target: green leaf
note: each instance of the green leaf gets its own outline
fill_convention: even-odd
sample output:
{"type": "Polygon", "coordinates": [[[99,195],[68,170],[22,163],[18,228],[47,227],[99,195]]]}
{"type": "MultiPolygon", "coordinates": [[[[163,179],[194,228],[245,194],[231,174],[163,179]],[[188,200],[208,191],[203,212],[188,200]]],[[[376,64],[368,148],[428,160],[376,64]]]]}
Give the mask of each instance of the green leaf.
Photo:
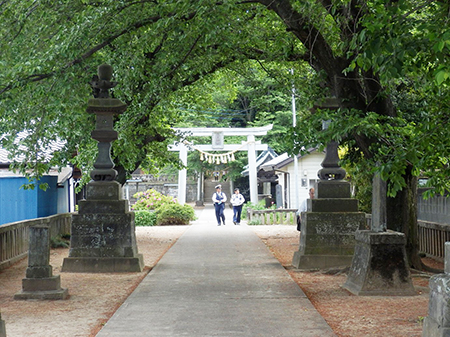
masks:
{"type": "Polygon", "coordinates": [[[444,70],[439,70],[436,74],[435,76],[437,84],[440,85],[449,77],[449,73],[444,70]]]}

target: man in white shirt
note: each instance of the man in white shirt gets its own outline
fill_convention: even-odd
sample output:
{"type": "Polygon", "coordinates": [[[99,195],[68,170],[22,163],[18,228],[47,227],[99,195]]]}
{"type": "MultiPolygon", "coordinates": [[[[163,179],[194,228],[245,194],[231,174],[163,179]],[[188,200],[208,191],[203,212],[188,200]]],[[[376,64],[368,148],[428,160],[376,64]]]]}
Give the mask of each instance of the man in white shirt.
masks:
{"type": "Polygon", "coordinates": [[[240,225],[241,214],[242,210],[242,206],[245,201],[244,195],[240,194],[238,187],[234,189],[234,193],[232,196],[230,201],[233,207],[233,223],[236,225],[240,225]]]}
{"type": "MultiPolygon", "coordinates": [[[[297,217],[297,230],[300,231],[301,231],[301,213],[307,211],[307,199],[305,199],[302,203],[300,207],[296,213],[297,217]]],[[[315,195],[315,190],[314,188],[310,188],[309,191],[309,195],[310,199],[314,199],[315,195]]]]}
{"type": "Polygon", "coordinates": [[[227,200],[226,194],[225,193],[221,191],[221,185],[217,185],[216,187],[215,185],[216,191],[212,196],[212,200],[214,204],[216,217],[218,225],[219,227],[221,224],[221,220],[223,225],[225,225],[225,217],[224,215],[225,203],[227,200]]]}

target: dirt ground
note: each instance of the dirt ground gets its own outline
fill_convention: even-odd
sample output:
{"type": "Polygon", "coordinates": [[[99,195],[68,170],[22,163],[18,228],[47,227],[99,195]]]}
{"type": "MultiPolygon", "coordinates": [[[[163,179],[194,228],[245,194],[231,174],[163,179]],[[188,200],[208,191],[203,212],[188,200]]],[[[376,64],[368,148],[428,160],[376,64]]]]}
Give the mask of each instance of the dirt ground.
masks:
{"type": "MultiPolygon", "coordinates": [[[[85,273],[60,273],[60,267],[64,258],[68,256],[68,249],[55,249],[51,251],[51,264],[54,269],[54,275],[61,275],[61,286],[69,289],[69,299],[57,301],[13,301],[13,295],[21,290],[21,281],[25,274],[27,263],[26,258],[0,273],[0,307],[2,319],[6,322],[7,337],[38,336],[47,337],[52,336],[83,337],[96,335],[103,325],[151,269],[187,228],[183,226],[166,226],[162,227],[137,227],[138,250],[143,254],[146,267],[142,273],[89,274],[85,273]]],[[[375,336],[406,337],[421,336],[423,319],[428,313],[428,280],[431,274],[412,272],[413,282],[417,291],[417,296],[399,297],[361,297],[352,295],[341,287],[346,279],[345,273],[340,272],[331,274],[324,271],[310,272],[298,272],[290,266],[294,252],[298,249],[299,235],[294,226],[253,226],[251,227],[287,270],[293,279],[303,290],[314,305],[338,336],[347,337],[375,336]]],[[[433,267],[442,267],[442,265],[434,263],[433,267]]]]}
{"type": "MultiPolygon", "coordinates": [[[[428,280],[433,274],[412,271],[411,275],[413,283],[417,292],[417,296],[401,296],[397,297],[377,296],[356,296],[341,287],[345,283],[347,275],[343,272],[331,274],[327,271],[305,272],[296,271],[291,265],[293,254],[298,250],[299,240],[299,234],[289,226],[251,226],[254,230],[286,269],[294,280],[306,294],[312,303],[339,337],[360,337],[364,336],[379,337],[422,337],[422,325],[424,317],[428,315],[428,305],[429,295],[428,280]]],[[[443,264],[435,262],[430,259],[424,259],[425,263],[435,268],[443,268],[443,264]]]]}

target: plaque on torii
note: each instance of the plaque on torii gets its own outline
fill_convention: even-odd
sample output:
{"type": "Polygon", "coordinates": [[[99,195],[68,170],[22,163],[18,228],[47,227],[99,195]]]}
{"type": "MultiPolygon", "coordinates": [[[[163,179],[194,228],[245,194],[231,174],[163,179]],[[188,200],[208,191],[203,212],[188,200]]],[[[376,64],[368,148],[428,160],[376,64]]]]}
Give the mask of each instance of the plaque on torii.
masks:
{"type": "Polygon", "coordinates": [[[212,149],[215,150],[223,150],[224,146],[224,136],[223,132],[217,132],[217,131],[212,133],[212,149]]]}

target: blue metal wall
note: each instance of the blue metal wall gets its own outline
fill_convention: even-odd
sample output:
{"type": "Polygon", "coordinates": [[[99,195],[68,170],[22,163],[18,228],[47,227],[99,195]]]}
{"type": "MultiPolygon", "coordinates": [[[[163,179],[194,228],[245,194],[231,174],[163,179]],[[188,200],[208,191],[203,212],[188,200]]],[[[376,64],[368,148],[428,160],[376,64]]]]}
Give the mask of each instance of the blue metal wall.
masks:
{"type": "Polygon", "coordinates": [[[57,214],[58,197],[57,184],[57,176],[45,176],[41,178],[40,183],[47,183],[48,187],[46,191],[36,187],[37,197],[37,217],[44,217],[52,215],[57,214]]]}
{"type": "Polygon", "coordinates": [[[27,178],[19,177],[4,177],[0,178],[0,225],[7,223],[39,217],[49,216],[57,213],[57,177],[48,176],[41,179],[40,183],[48,183],[49,187],[46,191],[41,190],[37,185],[34,190],[25,190],[20,187],[28,182],[27,178]]]}

